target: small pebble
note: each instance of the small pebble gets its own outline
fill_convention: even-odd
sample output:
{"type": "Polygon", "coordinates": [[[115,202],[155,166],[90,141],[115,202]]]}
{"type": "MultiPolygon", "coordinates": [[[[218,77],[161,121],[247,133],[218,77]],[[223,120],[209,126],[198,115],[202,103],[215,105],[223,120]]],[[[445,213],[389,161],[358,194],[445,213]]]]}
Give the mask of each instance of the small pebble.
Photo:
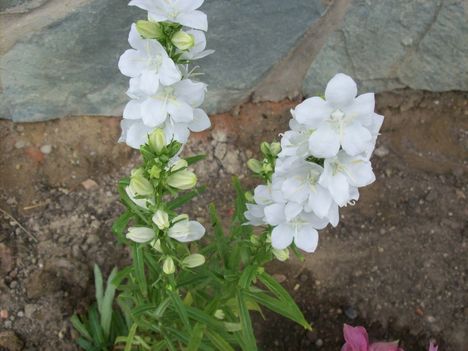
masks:
{"type": "Polygon", "coordinates": [[[26,146],[26,142],[25,142],[22,140],[18,140],[15,144],[15,148],[18,149],[20,149],[26,146]]]}
{"type": "Polygon", "coordinates": [[[52,146],[47,144],[48,145],[45,145],[41,146],[40,151],[44,154],[50,154],[52,150],[52,146]]]}
{"type": "Polygon", "coordinates": [[[0,310],[0,318],[4,320],[8,319],[9,315],[8,310],[2,310],[4,309],[0,310]]]}
{"type": "Polygon", "coordinates": [[[381,158],[387,156],[389,153],[389,149],[385,146],[382,145],[374,150],[374,154],[379,157],[381,158]]]}
{"type": "Polygon", "coordinates": [[[347,317],[352,320],[356,319],[358,316],[358,312],[352,306],[345,308],[344,312],[347,317]]]}
{"type": "Polygon", "coordinates": [[[315,341],[315,346],[318,348],[322,347],[324,343],[322,339],[317,339],[316,343],[315,341]]]}

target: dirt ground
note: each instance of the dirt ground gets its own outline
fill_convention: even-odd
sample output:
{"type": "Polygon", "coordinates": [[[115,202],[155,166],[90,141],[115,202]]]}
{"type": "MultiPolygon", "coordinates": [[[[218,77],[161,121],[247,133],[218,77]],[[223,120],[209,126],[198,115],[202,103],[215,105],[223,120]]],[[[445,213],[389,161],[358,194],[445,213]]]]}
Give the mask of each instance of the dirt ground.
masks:
{"type": "MultiPolygon", "coordinates": [[[[255,319],[256,331],[262,350],[338,350],[342,344],[342,323],[366,326],[372,339],[400,339],[406,351],[425,350],[429,338],[436,337],[442,351],[463,351],[468,349],[467,246],[468,94],[455,92],[437,94],[414,91],[401,91],[378,96],[378,111],[386,117],[373,161],[377,182],[362,191],[360,202],[343,210],[340,226],[321,231],[319,249],[302,263],[295,259],[287,264],[274,263],[268,268],[294,295],[316,330],[305,332],[288,321],[269,314],[267,320],[255,319]]],[[[127,252],[116,244],[110,230],[112,222],[121,211],[115,183],[138,162],[138,154],[116,141],[120,132],[119,118],[74,117],[45,123],[20,124],[0,120],[0,349],[7,347],[5,342],[16,343],[14,350],[77,350],[72,340],[75,335],[67,321],[74,311],[85,308],[93,296],[91,268],[96,261],[107,272],[115,265],[123,265],[127,259],[127,252]]],[[[232,174],[240,174],[242,183],[249,188],[256,184],[244,167],[246,160],[258,154],[258,144],[263,140],[272,140],[288,126],[289,110],[298,102],[285,101],[278,103],[244,104],[230,113],[213,116],[213,129],[193,135],[185,153],[207,153],[207,159],[196,166],[200,181],[210,189],[196,200],[187,211],[201,220],[205,221],[207,204],[214,201],[225,216],[232,212],[232,189],[227,186],[232,174]]]]}

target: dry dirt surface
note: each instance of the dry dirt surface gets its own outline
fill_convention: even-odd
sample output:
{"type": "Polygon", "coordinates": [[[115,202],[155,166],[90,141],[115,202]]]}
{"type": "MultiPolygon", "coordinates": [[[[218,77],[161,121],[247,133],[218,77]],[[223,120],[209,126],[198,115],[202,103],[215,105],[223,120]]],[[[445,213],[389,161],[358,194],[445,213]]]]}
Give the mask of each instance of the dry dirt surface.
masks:
{"type": "MultiPolygon", "coordinates": [[[[343,210],[339,226],[322,231],[318,250],[303,262],[293,260],[287,264],[274,263],[268,268],[294,295],[316,330],[305,332],[288,321],[270,314],[265,321],[259,315],[255,319],[256,332],[262,350],[339,350],[342,343],[342,323],[366,325],[372,339],[400,339],[406,351],[425,350],[430,337],[439,340],[441,351],[467,351],[468,308],[467,301],[467,207],[468,127],[467,94],[456,92],[438,94],[413,91],[399,91],[378,96],[378,109],[386,118],[373,160],[377,181],[362,191],[360,202],[343,210]]],[[[138,153],[116,143],[119,132],[119,118],[74,117],[45,123],[20,124],[0,120],[0,349],[23,350],[77,350],[69,318],[74,311],[86,308],[93,296],[91,268],[97,262],[107,273],[114,265],[123,266],[128,260],[127,252],[116,244],[110,229],[113,220],[122,210],[116,191],[116,182],[138,163],[138,153]]],[[[196,166],[200,181],[210,189],[196,200],[186,211],[205,222],[207,204],[214,201],[226,218],[232,211],[232,190],[228,185],[233,174],[238,174],[246,188],[257,184],[244,167],[246,160],[258,154],[258,144],[263,140],[273,140],[288,127],[289,109],[298,102],[285,101],[278,103],[244,104],[230,113],[213,116],[213,129],[193,135],[185,153],[207,153],[207,159],[196,166]]]]}

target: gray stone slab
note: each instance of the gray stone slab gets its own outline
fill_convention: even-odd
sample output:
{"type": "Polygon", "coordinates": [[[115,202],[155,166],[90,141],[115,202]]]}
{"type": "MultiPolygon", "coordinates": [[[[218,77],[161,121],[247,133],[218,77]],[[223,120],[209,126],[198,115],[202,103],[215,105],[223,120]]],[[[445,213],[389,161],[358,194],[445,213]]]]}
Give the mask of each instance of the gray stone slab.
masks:
{"type": "Polygon", "coordinates": [[[331,36],[310,67],[304,81],[303,92],[306,96],[322,94],[327,81],[337,72],[344,72],[354,77],[360,83],[361,91],[383,91],[406,87],[433,91],[468,90],[468,80],[466,67],[468,54],[468,29],[461,0],[430,0],[418,1],[396,0],[355,0],[351,4],[342,27],[331,36]]]}
{"type": "MultiPolygon", "coordinates": [[[[127,6],[127,0],[94,0],[69,15],[36,33],[25,35],[7,52],[0,59],[2,91],[0,95],[0,117],[21,121],[37,121],[71,115],[115,115],[120,113],[127,98],[125,94],[128,80],[120,74],[117,68],[118,57],[128,46],[126,39],[131,22],[145,17],[145,11],[127,6]]],[[[201,79],[209,84],[209,92],[205,106],[210,113],[227,110],[247,97],[258,80],[282,57],[292,48],[297,40],[314,20],[318,18],[323,10],[320,0],[263,0],[253,2],[249,0],[209,0],[202,6],[209,16],[208,47],[217,50],[215,54],[198,62],[205,74],[201,79]]]]}

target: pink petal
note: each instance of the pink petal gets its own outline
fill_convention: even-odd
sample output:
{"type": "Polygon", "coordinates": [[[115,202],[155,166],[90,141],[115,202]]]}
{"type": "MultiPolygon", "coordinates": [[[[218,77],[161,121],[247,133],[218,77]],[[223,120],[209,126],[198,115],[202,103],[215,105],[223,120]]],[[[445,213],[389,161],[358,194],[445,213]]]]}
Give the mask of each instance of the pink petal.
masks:
{"type": "Polygon", "coordinates": [[[438,351],[438,346],[434,340],[430,340],[429,350],[427,351],[438,351]]]}
{"type": "Polygon", "coordinates": [[[357,327],[353,327],[344,323],[343,332],[346,343],[345,345],[349,345],[348,351],[368,351],[369,344],[368,339],[368,335],[364,327],[359,326],[357,327]]]}
{"type": "Polygon", "coordinates": [[[374,343],[370,346],[369,351],[403,351],[398,347],[399,343],[398,341],[393,341],[395,342],[380,342],[374,343]]]}

